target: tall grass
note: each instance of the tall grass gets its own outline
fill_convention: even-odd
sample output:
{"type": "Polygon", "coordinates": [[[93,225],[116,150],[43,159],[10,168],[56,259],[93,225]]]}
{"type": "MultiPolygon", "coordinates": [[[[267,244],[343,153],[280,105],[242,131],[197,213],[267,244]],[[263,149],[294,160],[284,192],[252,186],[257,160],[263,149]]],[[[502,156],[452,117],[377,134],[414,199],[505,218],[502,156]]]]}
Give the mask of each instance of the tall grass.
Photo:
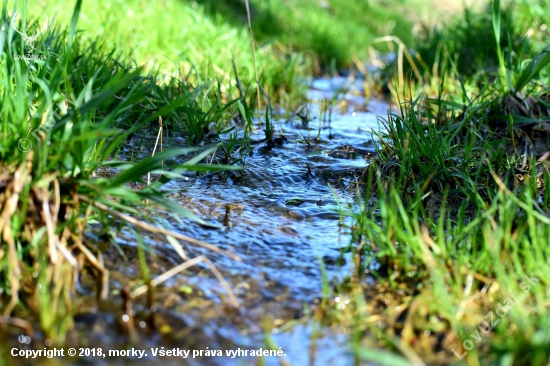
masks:
{"type": "Polygon", "coordinates": [[[439,45],[429,49],[434,65],[424,64],[424,76],[419,80],[411,77],[405,90],[394,90],[399,97],[400,109],[383,120],[378,142],[379,159],[365,171],[364,192],[358,210],[346,211],[354,220],[351,230],[354,244],[351,248],[356,267],[352,278],[338,285],[335,296],[350,299],[351,309],[345,310],[337,303],[326,305],[328,319],[337,319],[351,329],[353,346],[358,358],[381,364],[547,365],[550,355],[548,271],[550,232],[550,171],[548,163],[548,133],[542,126],[547,121],[548,59],[547,45],[529,46],[529,33],[517,33],[517,29],[528,29],[531,24],[518,24],[518,18],[527,21],[523,14],[517,18],[496,0],[486,13],[467,16],[449,24],[439,45]],[[488,39],[490,58],[477,54],[463,55],[453,44],[467,52],[480,46],[479,39],[488,39]],[[377,281],[374,290],[359,281],[366,274],[377,281]],[[483,18],[490,21],[469,29],[463,25],[483,18]],[[366,347],[387,349],[392,352],[365,351],[366,347]],[[463,56],[473,57],[476,62],[464,64],[463,56]]]}
{"type": "MultiPolygon", "coordinates": [[[[548,202],[548,192],[541,195],[535,178],[524,186],[510,191],[496,174],[491,178],[495,186],[487,197],[475,196],[477,203],[453,200],[446,195],[436,207],[438,215],[434,216],[430,201],[423,199],[419,192],[413,200],[403,200],[396,189],[387,190],[380,180],[377,184],[377,201],[367,211],[355,216],[354,234],[363,249],[356,254],[364,265],[357,273],[362,273],[376,263],[382,265],[376,271],[379,279],[397,291],[404,284],[412,289],[412,296],[391,302],[380,325],[372,324],[373,337],[359,337],[359,345],[376,345],[376,332],[384,332],[383,342],[377,344],[389,347],[399,344],[402,356],[414,360],[404,349],[413,349],[424,360],[432,364],[458,364],[462,361],[470,365],[512,364],[546,365],[549,357],[550,343],[548,308],[550,304],[547,286],[549,280],[547,268],[550,255],[547,244],[550,237],[550,220],[536,201],[548,202]],[[395,318],[406,319],[404,324],[395,323],[395,318]],[[482,207],[473,213],[470,205],[482,207]]],[[[359,302],[355,311],[364,315],[361,321],[366,325],[380,318],[380,311],[359,302]]],[[[547,182],[550,176],[546,170],[542,176],[547,182]]]]}
{"type": "MultiPolygon", "coordinates": [[[[550,301],[548,267],[550,260],[550,193],[546,187],[550,180],[550,172],[547,157],[517,156],[509,147],[510,141],[495,140],[495,136],[485,134],[465,116],[458,123],[450,114],[437,124],[424,105],[418,99],[407,102],[400,115],[390,115],[387,122],[388,134],[382,134],[379,162],[366,171],[364,198],[359,201],[360,210],[343,211],[352,218],[354,277],[338,286],[334,297],[351,300],[346,311],[337,303],[325,306],[326,317],[348,326],[352,332],[352,344],[358,358],[385,365],[402,364],[461,364],[475,365],[508,364],[546,365],[550,356],[550,334],[548,330],[550,301]],[[362,285],[359,279],[366,273],[377,281],[374,290],[362,285]],[[374,346],[389,349],[394,353],[366,351],[374,346]]],[[[469,106],[477,118],[486,109],[469,106]]]]}
{"type": "Polygon", "coordinates": [[[102,250],[85,237],[86,227],[93,222],[101,224],[104,231],[109,232],[114,215],[129,224],[218,250],[214,247],[183,235],[160,229],[141,207],[146,202],[168,208],[176,218],[185,217],[200,220],[183,207],[165,198],[166,193],[160,189],[164,183],[181,175],[183,170],[200,170],[227,169],[199,164],[213,149],[203,152],[183,165],[174,167],[169,171],[162,168],[162,162],[177,156],[196,153],[198,149],[178,148],[161,152],[135,163],[111,161],[112,157],[129,135],[141,132],[148,122],[163,117],[173,126],[185,127],[184,133],[192,141],[199,139],[205,124],[222,117],[225,110],[221,98],[208,99],[210,104],[202,104],[206,84],[193,88],[182,79],[171,79],[166,83],[149,74],[109,47],[96,43],[85,45],[79,38],[77,23],[82,7],[82,1],[77,1],[68,30],[50,25],[43,27],[38,21],[28,20],[24,7],[20,17],[9,15],[6,6],[2,8],[0,39],[0,99],[1,132],[0,137],[0,287],[2,291],[2,309],[4,316],[15,317],[25,309],[38,315],[40,326],[48,338],[59,341],[71,326],[76,282],[85,267],[99,274],[100,289],[98,296],[104,298],[108,295],[108,272],[102,265],[102,250]],[[143,182],[149,172],[162,177],[149,186],[134,190],[128,183],[143,182]],[[109,167],[121,170],[115,178],[108,179],[95,177],[96,170],[109,167]],[[40,30],[44,30],[34,48],[30,48],[27,36],[40,30]]]}

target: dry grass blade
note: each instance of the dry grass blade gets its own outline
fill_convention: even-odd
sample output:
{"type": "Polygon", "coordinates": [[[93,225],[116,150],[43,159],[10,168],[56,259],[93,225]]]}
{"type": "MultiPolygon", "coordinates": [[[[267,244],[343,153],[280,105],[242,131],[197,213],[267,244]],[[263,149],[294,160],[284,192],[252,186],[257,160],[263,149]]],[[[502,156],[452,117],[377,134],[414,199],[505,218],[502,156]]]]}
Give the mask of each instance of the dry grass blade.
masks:
{"type": "Polygon", "coordinates": [[[426,366],[426,365],[417,353],[407,344],[396,339],[394,344],[405,357],[410,361],[412,366],[426,366]]]}
{"type": "MultiPolygon", "coordinates": [[[[159,139],[161,142],[161,153],[162,151],[162,137],[163,129],[162,124],[162,120],[159,116],[159,131],[157,137],[152,154],[152,156],[154,156],[158,145],[159,139]]],[[[149,171],[148,175],[148,179],[147,184],[149,187],[151,179],[151,174],[149,171]]]]}
{"type": "Polygon", "coordinates": [[[239,308],[239,304],[237,299],[231,289],[229,285],[222,275],[210,260],[205,256],[204,257],[204,261],[208,266],[210,269],[214,274],[222,286],[226,291],[233,304],[235,308],[239,308]]]}
{"type": "MultiPolygon", "coordinates": [[[[11,192],[11,196],[8,197],[5,203],[4,208],[0,217],[0,232],[2,232],[7,223],[8,223],[15,212],[17,207],[19,196],[24,186],[25,180],[25,167],[26,163],[23,163],[15,172],[11,181],[11,192]]],[[[8,195],[9,190],[6,188],[6,195],[8,195]]],[[[32,152],[30,152],[31,158],[32,160],[32,152]]]]}
{"type": "Polygon", "coordinates": [[[72,267],[77,268],[79,267],[78,261],[76,259],[72,254],[65,246],[58,242],[57,243],[56,247],[59,251],[68,262],[69,262],[72,267]]]}
{"type": "MultiPolygon", "coordinates": [[[[153,280],[151,280],[151,286],[155,287],[184,270],[190,267],[203,261],[203,256],[198,256],[175,267],[159,276],[153,280]]],[[[142,285],[131,293],[131,297],[135,298],[145,293],[148,289],[148,285],[142,285]]]]}
{"type": "Polygon", "coordinates": [[[491,175],[492,173],[493,178],[499,187],[501,191],[503,191],[506,195],[508,197],[515,203],[520,207],[525,210],[531,214],[539,220],[544,223],[550,225],[550,218],[536,211],[530,209],[526,203],[522,201],[511,192],[502,181],[495,172],[491,170],[491,175]]]}
{"type": "Polygon", "coordinates": [[[10,302],[4,311],[4,315],[7,316],[11,313],[17,304],[19,298],[18,295],[20,287],[19,279],[21,275],[21,271],[17,257],[17,250],[13,238],[13,234],[10,226],[5,226],[3,233],[3,237],[4,241],[8,243],[8,264],[10,279],[10,283],[11,297],[10,302]]]}
{"type": "Polygon", "coordinates": [[[33,154],[31,151],[27,156],[26,162],[22,163],[15,172],[12,180],[6,186],[6,196],[8,196],[0,217],[0,233],[3,239],[7,244],[8,254],[8,263],[10,283],[11,297],[10,302],[4,311],[4,315],[9,316],[17,304],[19,298],[18,294],[20,287],[19,279],[21,275],[21,271],[18,258],[16,245],[14,239],[13,233],[9,224],[12,217],[16,212],[20,194],[28,177],[26,173],[32,163],[32,158],[33,154]]]}
{"type": "Polygon", "coordinates": [[[27,321],[22,319],[11,317],[4,316],[0,316],[0,324],[13,326],[21,329],[24,330],[27,335],[32,337],[34,333],[32,325],[27,321]]]}
{"type": "Polygon", "coordinates": [[[399,85],[402,89],[404,84],[404,79],[403,54],[406,57],[414,73],[418,80],[422,80],[421,74],[412,57],[404,43],[396,36],[386,36],[374,40],[375,43],[380,42],[393,42],[397,43],[399,47],[398,55],[398,69],[399,85]]]}
{"type": "Polygon", "coordinates": [[[181,258],[186,261],[189,260],[189,259],[185,253],[180,243],[173,237],[168,235],[166,237],[168,241],[181,258]]]}
{"type": "MultiPolygon", "coordinates": [[[[209,259],[205,255],[200,255],[177,266],[159,276],[150,282],[152,287],[157,286],[172,277],[186,269],[191,267],[201,262],[204,262],[214,274],[222,286],[226,291],[234,307],[236,308],[240,307],[238,301],[227,282],[221,274],[209,259]]],[[[132,292],[131,296],[135,298],[145,293],[148,289],[148,285],[143,285],[132,292]]]]}
{"type": "Polygon", "coordinates": [[[540,157],[537,161],[538,162],[543,162],[547,160],[550,156],[550,151],[548,151],[540,157]]]}
{"type": "Polygon", "coordinates": [[[53,219],[54,225],[57,225],[61,202],[61,198],[60,185],[58,180],[57,179],[53,179],[54,187],[54,202],[53,219]]]}
{"type": "Polygon", "coordinates": [[[55,229],[53,221],[51,214],[48,200],[44,197],[42,200],[42,215],[45,223],[48,236],[48,244],[51,264],[56,264],[58,260],[57,249],[57,237],[55,233],[55,229]]]}
{"type": "Polygon", "coordinates": [[[91,204],[102,210],[120,218],[127,222],[139,227],[152,233],[156,233],[182,240],[192,244],[195,244],[218,253],[224,254],[233,259],[240,261],[240,257],[230,252],[219,248],[214,245],[195,239],[185,235],[151,225],[138,220],[128,215],[113,210],[105,205],[98,202],[93,202],[86,197],[79,195],[77,196],[83,201],[91,204]]]}
{"type": "Polygon", "coordinates": [[[108,297],[108,287],[106,284],[105,278],[108,278],[109,274],[108,270],[104,267],[102,263],[90,252],[88,248],[79,241],[78,240],[77,246],[81,252],[85,255],[89,262],[101,273],[102,281],[101,280],[102,287],[100,295],[100,298],[104,300],[108,297]]]}
{"type": "MultiPolygon", "coordinates": [[[[102,280],[102,287],[101,285],[102,290],[100,296],[101,299],[107,299],[109,292],[108,293],[109,288],[108,283],[109,285],[109,271],[105,270],[103,273],[102,280]]],[[[102,268],[105,268],[104,263],[103,255],[100,253],[98,255],[99,259],[99,263],[102,268]]]]}

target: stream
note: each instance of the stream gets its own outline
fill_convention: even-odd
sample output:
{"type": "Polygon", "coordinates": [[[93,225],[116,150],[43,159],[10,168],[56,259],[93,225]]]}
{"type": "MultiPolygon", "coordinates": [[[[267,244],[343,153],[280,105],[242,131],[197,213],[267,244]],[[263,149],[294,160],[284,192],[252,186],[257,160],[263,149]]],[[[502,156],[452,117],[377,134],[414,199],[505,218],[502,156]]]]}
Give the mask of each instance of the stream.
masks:
{"type": "MultiPolygon", "coordinates": [[[[83,299],[75,319],[75,330],[66,338],[69,344],[118,349],[135,348],[148,350],[148,364],[182,364],[182,358],[154,358],[149,351],[151,347],[224,350],[268,348],[266,333],[273,348],[283,350],[285,360],[292,365],[354,365],[354,358],[347,346],[347,336],[330,329],[312,327],[304,316],[312,312],[321,301],[323,290],[322,262],[329,280],[349,275],[354,267],[349,254],[341,250],[350,245],[350,234],[340,224],[339,205],[353,204],[356,183],[375,153],[372,131],[379,128],[377,117],[387,115],[388,104],[377,99],[366,102],[360,93],[340,92],[344,84],[348,90],[361,89],[357,83],[351,85],[343,78],[312,80],[309,95],[309,114],[312,120],[305,122],[296,116],[275,126],[277,138],[282,130],[286,139],[272,149],[265,148],[265,143],[255,145],[242,170],[225,173],[198,174],[191,172],[165,186],[171,198],[217,228],[201,225],[189,220],[178,222],[167,212],[160,210],[158,216],[170,229],[215,245],[242,257],[241,262],[191,245],[182,246],[189,258],[205,254],[225,278],[240,303],[239,312],[230,308],[227,293],[209,268],[203,264],[196,265],[172,277],[155,289],[155,306],[151,309],[145,305],[145,295],[132,304],[139,341],[130,344],[120,329],[122,300],[99,303],[94,298],[95,283],[83,281],[78,289],[83,299]],[[319,100],[330,100],[337,97],[330,120],[322,124],[318,142],[319,122],[319,100]],[[144,317],[154,311],[158,329],[152,332],[144,317]]],[[[124,229],[115,240],[126,258],[110,245],[104,254],[105,266],[109,269],[111,298],[119,299],[124,286],[135,286],[141,279],[134,235],[124,229]]],[[[143,234],[155,254],[151,268],[154,277],[180,264],[183,260],[163,236],[143,234]]],[[[258,364],[259,358],[206,357],[184,360],[183,365],[241,365],[258,364]]],[[[75,360],[75,365],[142,364],[142,359],[123,357],[100,360],[93,358],[75,360]]],[[[265,365],[283,365],[277,357],[265,357],[265,365]]],[[[265,135],[260,129],[251,138],[260,141],[265,135]]],[[[121,152],[122,156],[133,148],[129,146],[121,152]]],[[[46,364],[59,364],[53,359],[46,364]]]]}

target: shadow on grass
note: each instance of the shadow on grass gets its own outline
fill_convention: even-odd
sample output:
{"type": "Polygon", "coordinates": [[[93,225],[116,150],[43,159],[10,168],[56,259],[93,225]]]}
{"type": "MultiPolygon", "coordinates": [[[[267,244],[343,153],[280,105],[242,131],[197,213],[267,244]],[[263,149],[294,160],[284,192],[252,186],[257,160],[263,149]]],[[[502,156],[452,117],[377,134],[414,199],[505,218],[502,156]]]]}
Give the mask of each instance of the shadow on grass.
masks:
{"type": "MultiPolygon", "coordinates": [[[[250,7],[254,37],[260,43],[278,42],[283,49],[308,52],[312,53],[323,68],[346,68],[352,63],[352,57],[366,58],[368,46],[373,45],[374,38],[385,35],[396,35],[409,44],[411,25],[389,7],[357,0],[351,0],[343,5],[335,1],[314,2],[301,0],[288,4],[279,0],[262,2],[250,0],[250,7]]],[[[220,18],[234,26],[246,26],[247,20],[245,0],[197,0],[197,3],[205,7],[207,14],[216,18],[220,18]]],[[[397,5],[398,1],[394,1],[390,4],[397,5]]]]}

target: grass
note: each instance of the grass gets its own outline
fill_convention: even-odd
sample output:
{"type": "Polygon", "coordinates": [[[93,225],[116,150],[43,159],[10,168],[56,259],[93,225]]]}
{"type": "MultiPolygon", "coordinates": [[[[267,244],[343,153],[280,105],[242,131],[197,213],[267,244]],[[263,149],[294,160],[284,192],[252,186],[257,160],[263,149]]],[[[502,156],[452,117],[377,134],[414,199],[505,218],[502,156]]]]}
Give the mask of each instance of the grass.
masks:
{"type": "Polygon", "coordinates": [[[515,51],[514,38],[524,45],[531,41],[520,34],[501,37],[504,30],[529,28],[536,20],[524,14],[505,20],[516,26],[504,26],[501,4],[494,0],[489,15],[492,19],[488,25],[463,27],[464,23],[488,15],[467,13],[444,30],[445,37],[467,50],[479,44],[464,38],[456,28],[467,30],[473,39],[484,37],[492,43],[492,60],[475,52],[477,70],[460,68],[461,53],[442,52],[440,47],[431,48],[436,65],[426,69],[421,80],[411,77],[405,88],[393,92],[400,100],[400,110],[381,120],[385,127],[379,134],[379,159],[365,171],[364,189],[359,208],[344,211],[355,220],[352,226],[355,273],[347,281],[335,285],[333,296],[341,300],[327,305],[319,317],[324,322],[336,322],[348,326],[357,358],[383,364],[547,365],[550,358],[548,267],[550,260],[550,194],[547,188],[550,181],[548,132],[536,126],[547,121],[548,60],[546,46],[534,45],[515,51]],[[364,275],[377,280],[376,289],[362,284],[364,275]],[[344,311],[340,304],[343,298],[351,301],[344,311]],[[385,348],[382,352],[372,352],[369,348],[385,348]]]}
{"type": "MultiPolygon", "coordinates": [[[[442,52],[456,57],[458,72],[462,75],[472,75],[481,68],[490,69],[498,66],[498,60],[497,44],[495,44],[492,26],[492,11],[486,1],[485,8],[480,12],[466,7],[462,16],[453,18],[448,25],[431,28],[425,28],[420,35],[423,39],[419,43],[418,51],[428,68],[432,68],[440,54],[435,50],[443,48],[442,52]]],[[[513,6],[508,6],[502,9],[501,20],[501,27],[508,30],[514,28],[512,16],[518,9],[513,6]]],[[[512,48],[516,51],[520,48],[524,31],[519,31],[511,33],[512,48]]],[[[503,35],[499,42],[498,47],[506,47],[508,43],[507,35],[503,35]]]]}
{"type": "MultiPolygon", "coordinates": [[[[219,80],[221,92],[225,95],[232,95],[235,90],[233,69],[229,65],[235,60],[241,80],[247,85],[255,81],[254,64],[250,48],[249,36],[244,28],[231,26],[220,16],[212,17],[207,14],[203,7],[185,1],[167,0],[148,2],[138,0],[122,1],[112,1],[102,0],[98,2],[84,2],[79,21],[79,37],[83,43],[99,40],[108,48],[125,52],[124,56],[134,58],[138,65],[144,65],[146,70],[154,72],[159,71],[159,79],[165,77],[169,80],[180,75],[188,82],[199,85],[209,80],[219,80]]],[[[258,66],[262,81],[271,95],[279,101],[288,104],[303,92],[304,88],[299,83],[298,76],[303,74],[308,67],[308,61],[299,53],[288,54],[279,50],[272,45],[266,44],[258,48],[258,66]]],[[[65,10],[72,7],[74,0],[54,1],[44,0],[27,4],[29,14],[39,17],[45,15],[59,24],[67,24],[70,14],[65,10]]]]}
{"type": "MultiPolygon", "coordinates": [[[[253,56],[250,51],[245,2],[240,1],[204,0],[198,2],[167,0],[148,2],[139,0],[121,1],[102,0],[97,2],[84,2],[79,25],[83,40],[95,40],[99,37],[110,48],[116,47],[130,53],[139,65],[146,64],[149,69],[161,68],[163,74],[181,73],[193,77],[193,82],[200,83],[205,79],[220,79],[223,91],[229,93],[233,80],[231,60],[235,59],[240,77],[245,85],[256,79],[253,56]]],[[[286,104],[296,103],[303,90],[299,79],[314,72],[319,73],[323,70],[330,72],[349,67],[369,56],[369,46],[386,50],[385,45],[373,43],[376,38],[383,35],[396,35],[408,44],[413,43],[409,33],[412,26],[400,12],[401,6],[410,2],[406,0],[391,1],[389,5],[355,0],[347,2],[345,7],[336,1],[318,2],[302,0],[289,3],[280,0],[272,1],[250,1],[252,28],[256,40],[258,69],[262,83],[274,102],[286,104]]],[[[28,4],[30,14],[40,15],[45,14],[62,24],[66,24],[70,16],[66,9],[72,7],[72,0],[55,1],[41,0],[28,4]]]]}
{"type": "MultiPolygon", "coordinates": [[[[373,40],[382,35],[396,35],[406,42],[411,41],[410,34],[411,23],[399,14],[398,9],[407,1],[394,1],[388,4],[355,0],[347,1],[344,6],[338,1],[317,2],[304,0],[290,2],[278,1],[250,1],[254,15],[253,28],[258,39],[265,43],[277,43],[286,49],[305,52],[314,56],[313,60],[328,71],[349,67],[355,58],[362,61],[368,57],[368,47],[373,45],[373,40]]],[[[243,11],[241,4],[237,1],[203,0],[198,2],[204,4],[209,12],[217,16],[224,13],[235,24],[241,24],[243,11]]]]}
{"type": "MultiPolygon", "coordinates": [[[[250,146],[249,132],[257,126],[257,97],[265,110],[265,140],[269,146],[274,144],[276,104],[293,104],[304,91],[300,78],[315,69],[334,70],[365,58],[375,37],[393,32],[406,44],[410,24],[391,21],[404,0],[385,5],[352,1],[341,7],[336,1],[291,3],[251,1],[251,23],[257,54],[258,78],[240,3],[228,1],[177,2],[103,1],[92,3],[77,1],[72,14],[63,11],[71,1],[45,1],[3,6],[0,36],[0,121],[0,282],[3,318],[27,331],[33,327],[26,319],[36,317],[45,336],[60,343],[72,325],[76,280],[84,270],[96,274],[99,298],[107,297],[108,273],[102,265],[102,249],[84,235],[92,224],[108,239],[118,225],[128,225],[137,238],[142,281],[129,296],[150,291],[173,272],[153,280],[148,265],[148,249],[139,235],[142,230],[164,235],[184,261],[178,269],[209,259],[200,255],[187,262],[181,240],[219,252],[218,248],[163,228],[151,217],[155,206],[166,208],[175,216],[201,220],[167,198],[162,186],[186,170],[205,171],[225,170],[243,162],[250,146]],[[129,161],[116,160],[123,143],[133,135],[144,149],[147,137],[157,135],[159,122],[168,136],[185,136],[187,147],[162,149],[146,159],[139,150],[129,161]],[[68,24],[67,29],[50,24],[35,45],[11,27],[29,35],[41,29],[41,12],[57,16],[57,24],[68,24]],[[222,151],[221,165],[201,164],[216,148],[222,151]],[[95,177],[99,169],[119,169],[115,178],[95,177]],[[245,137],[238,141],[234,123],[244,124],[245,137]],[[174,164],[174,158],[187,159],[184,164],[174,164]],[[8,9],[20,10],[21,19],[8,9]],[[159,177],[149,184],[148,176],[159,177]]],[[[351,250],[356,268],[346,281],[324,286],[322,307],[315,313],[318,320],[350,329],[350,346],[358,359],[383,364],[547,365],[550,354],[548,268],[550,249],[548,131],[544,123],[550,118],[548,36],[544,21],[548,1],[524,2],[509,5],[494,1],[480,14],[470,10],[441,28],[428,31],[413,60],[419,66],[406,83],[404,75],[389,83],[400,110],[388,115],[378,139],[379,158],[365,171],[362,195],[356,207],[341,213],[353,217],[351,250]],[[376,287],[363,285],[365,275],[376,280],[376,287]]],[[[320,108],[319,124],[331,116],[334,100],[320,108]]],[[[225,280],[212,269],[224,287],[225,280]]]]}
{"type": "MultiPolygon", "coordinates": [[[[504,80],[507,72],[517,72],[530,56],[542,52],[548,44],[548,32],[542,12],[550,6],[546,0],[532,2],[524,0],[516,2],[503,1],[498,7],[498,22],[494,22],[496,15],[491,1],[464,8],[462,16],[456,16],[434,26],[426,23],[417,28],[417,41],[413,44],[406,44],[413,53],[412,62],[408,59],[403,60],[402,73],[395,74],[397,60],[389,64],[382,73],[381,81],[387,84],[394,75],[400,77],[400,81],[407,75],[412,75],[412,80],[430,97],[436,96],[440,89],[452,98],[464,96],[464,87],[469,97],[491,86],[496,69],[500,71],[500,79],[504,80]],[[449,82],[442,86],[439,81],[444,77],[444,72],[451,76],[446,78],[449,82]],[[498,41],[495,37],[495,26],[499,28],[498,41]],[[468,79],[467,83],[459,81],[468,79]]],[[[401,81],[398,89],[402,97],[411,91],[404,92],[405,87],[401,81]]],[[[419,88],[413,92],[419,93],[419,88]]]]}
{"type": "MultiPolygon", "coordinates": [[[[365,243],[363,252],[357,254],[365,264],[362,271],[370,268],[369,263],[380,263],[381,267],[375,270],[382,283],[388,282],[393,291],[399,291],[403,284],[410,289],[408,297],[400,297],[390,302],[385,310],[357,306],[356,311],[363,316],[355,321],[358,341],[357,346],[381,346],[396,350],[411,361],[418,357],[431,364],[453,364],[461,362],[473,365],[496,364],[507,360],[512,364],[546,364],[549,356],[547,282],[549,219],[539,211],[540,207],[531,200],[540,196],[536,187],[536,179],[528,186],[519,188],[514,193],[497,183],[488,198],[477,197],[477,202],[452,199],[449,194],[430,208],[430,201],[423,203],[420,193],[411,202],[402,200],[396,190],[386,192],[381,186],[378,193],[378,202],[369,208],[369,212],[380,211],[375,215],[363,214],[356,217],[358,240],[365,243]],[[368,329],[382,337],[360,336],[368,329]],[[483,208],[471,213],[468,205],[477,205],[483,208]],[[372,324],[375,319],[382,319],[378,326],[372,324]],[[530,283],[525,276],[535,279],[530,283]],[[434,216],[435,207],[439,217],[434,216]]],[[[543,202],[548,202],[548,195],[543,195],[543,202]]],[[[495,173],[495,182],[502,182],[495,173]]]]}
{"type": "MultiPolygon", "coordinates": [[[[82,2],[78,0],[68,30],[48,26],[42,36],[49,41],[29,50],[29,42],[19,33],[12,30],[16,27],[23,34],[37,31],[38,23],[26,22],[26,12],[20,17],[10,17],[3,7],[1,22],[15,27],[4,27],[0,36],[0,49],[4,53],[0,62],[1,133],[0,138],[0,232],[2,236],[2,249],[0,253],[0,287],[2,291],[2,311],[5,318],[35,314],[46,337],[60,342],[71,327],[76,283],[81,270],[96,273],[99,283],[98,298],[107,297],[108,273],[102,265],[101,249],[86,238],[85,232],[90,224],[99,224],[108,238],[114,216],[126,223],[149,231],[163,233],[172,245],[179,245],[178,239],[217,250],[214,246],[156,227],[143,202],[168,209],[178,218],[186,217],[201,221],[184,208],[165,197],[168,192],[160,190],[163,185],[186,170],[208,171],[232,168],[199,164],[214,148],[172,148],[134,163],[110,160],[127,137],[145,128],[151,121],[163,116],[172,128],[184,127],[189,140],[194,142],[203,131],[197,131],[203,124],[223,115],[226,106],[207,91],[208,83],[195,88],[181,78],[165,80],[134,66],[132,62],[106,46],[93,43],[87,45],[80,40],[76,28],[82,2]],[[163,169],[163,162],[179,156],[191,156],[202,152],[182,165],[163,169]],[[121,171],[114,179],[98,178],[94,174],[100,168],[115,168],[121,171]],[[149,172],[161,177],[150,185],[145,186],[145,177],[149,172]],[[143,184],[140,189],[130,187],[137,182],[143,184]]],[[[24,319],[14,321],[28,331],[33,326],[24,319]]]]}
{"type": "MultiPolygon", "coordinates": [[[[78,0],[71,15],[65,9],[74,2],[24,2],[4,2],[2,10],[0,41],[1,118],[0,153],[0,232],[2,240],[0,255],[0,282],[3,316],[30,333],[34,325],[24,319],[37,318],[46,337],[60,343],[72,325],[72,316],[77,310],[74,303],[78,278],[82,273],[93,273],[98,282],[97,296],[104,300],[108,294],[108,271],[103,267],[102,249],[86,237],[90,224],[99,229],[101,237],[110,238],[121,225],[129,225],[137,237],[144,288],[151,293],[155,284],[147,267],[147,250],[134,227],[165,236],[178,253],[183,253],[179,241],[185,241],[217,251],[216,247],[158,227],[150,214],[156,205],[169,210],[175,218],[186,217],[205,223],[184,208],[166,198],[162,186],[186,170],[209,171],[234,169],[229,166],[200,164],[217,147],[226,152],[224,162],[231,165],[240,161],[232,152],[238,141],[234,138],[224,145],[208,146],[205,136],[212,132],[218,136],[232,132],[231,119],[240,119],[248,132],[255,127],[255,88],[258,80],[266,110],[266,140],[273,145],[272,100],[283,103],[300,96],[304,87],[299,78],[308,64],[303,54],[282,49],[276,45],[265,43],[257,46],[259,79],[256,75],[247,30],[227,24],[220,16],[212,17],[200,6],[172,1],[149,3],[140,1],[87,3],[78,0]],[[139,151],[127,161],[118,161],[117,157],[124,142],[131,137],[138,137],[141,151],[148,133],[155,134],[157,121],[171,135],[186,136],[188,146],[202,144],[202,148],[170,148],[145,158],[139,151]],[[119,173],[111,179],[96,177],[96,171],[115,168],[119,173]],[[181,166],[167,163],[181,156],[192,157],[181,166]],[[151,175],[159,178],[150,183],[151,175]],[[155,23],[143,28],[153,19],[155,23]]],[[[249,141],[246,133],[241,154],[245,156],[249,141]]],[[[207,258],[200,257],[184,263],[208,262],[207,258]]]]}

